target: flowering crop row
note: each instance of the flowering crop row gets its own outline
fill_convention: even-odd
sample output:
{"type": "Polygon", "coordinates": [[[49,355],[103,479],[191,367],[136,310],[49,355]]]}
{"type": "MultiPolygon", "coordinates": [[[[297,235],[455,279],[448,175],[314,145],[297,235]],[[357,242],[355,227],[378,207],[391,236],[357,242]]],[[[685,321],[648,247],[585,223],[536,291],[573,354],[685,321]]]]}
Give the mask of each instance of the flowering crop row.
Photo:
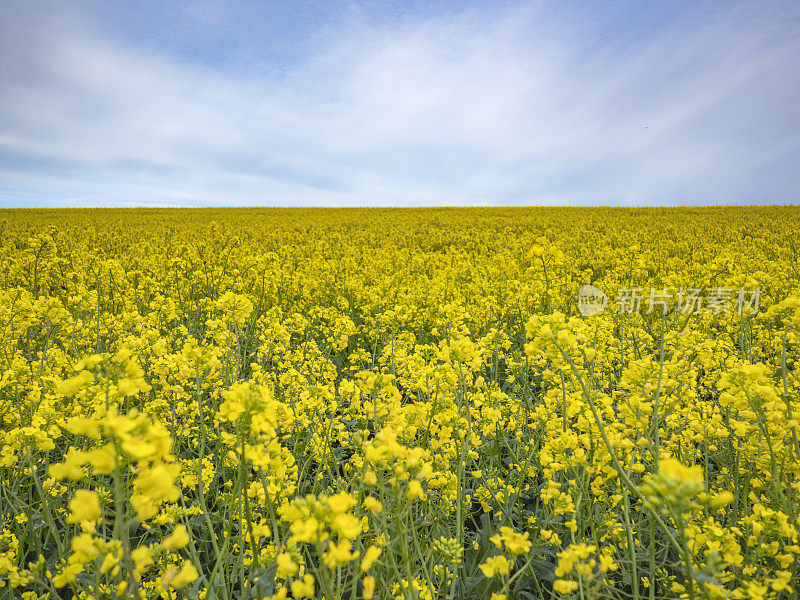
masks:
{"type": "Polygon", "coordinates": [[[800,443],[797,432],[800,283],[797,246],[800,215],[793,207],[670,209],[269,209],[5,211],[0,220],[0,599],[197,599],[370,598],[427,599],[676,598],[789,599],[800,590],[800,443]],[[607,290],[701,288],[760,289],[759,312],[659,312],[579,314],[578,291],[584,284],[607,290]]]}

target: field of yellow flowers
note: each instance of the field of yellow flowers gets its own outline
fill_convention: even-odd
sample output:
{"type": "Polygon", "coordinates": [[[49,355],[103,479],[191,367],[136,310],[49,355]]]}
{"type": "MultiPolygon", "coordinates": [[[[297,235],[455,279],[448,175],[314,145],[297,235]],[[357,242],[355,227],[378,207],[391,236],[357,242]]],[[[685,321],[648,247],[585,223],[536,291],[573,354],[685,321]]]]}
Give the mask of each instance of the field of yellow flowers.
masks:
{"type": "Polygon", "coordinates": [[[383,599],[789,599],[800,591],[800,445],[795,417],[800,411],[800,379],[796,367],[800,345],[800,212],[793,207],[725,208],[668,209],[173,209],[0,211],[0,599],[383,599]],[[608,294],[608,307],[592,317],[579,313],[578,290],[587,283],[608,294]],[[701,290],[708,303],[686,311],[675,302],[690,288],[701,290]],[[615,298],[630,289],[643,289],[641,307],[623,311],[615,298]],[[736,307],[738,290],[759,290],[759,304],[736,307]],[[650,289],[673,300],[652,310],[650,289]]]}

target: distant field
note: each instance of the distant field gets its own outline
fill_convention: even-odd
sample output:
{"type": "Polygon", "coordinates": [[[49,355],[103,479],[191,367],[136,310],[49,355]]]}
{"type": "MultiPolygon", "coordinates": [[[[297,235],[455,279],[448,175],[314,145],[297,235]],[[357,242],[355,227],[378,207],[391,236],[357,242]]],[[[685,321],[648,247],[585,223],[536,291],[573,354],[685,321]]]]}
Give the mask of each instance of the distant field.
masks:
{"type": "Polygon", "coordinates": [[[795,598],[800,588],[800,442],[798,438],[800,322],[799,210],[793,207],[709,208],[669,209],[156,209],[0,211],[0,599],[80,598],[247,599],[281,598],[516,599],[795,598]]]}

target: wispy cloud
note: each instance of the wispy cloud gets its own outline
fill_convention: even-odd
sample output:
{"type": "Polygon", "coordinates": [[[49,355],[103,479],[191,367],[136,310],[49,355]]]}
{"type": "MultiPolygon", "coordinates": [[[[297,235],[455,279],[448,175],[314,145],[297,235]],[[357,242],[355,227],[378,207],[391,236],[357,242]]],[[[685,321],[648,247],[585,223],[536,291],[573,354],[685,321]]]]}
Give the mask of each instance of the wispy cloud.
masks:
{"type": "MultiPolygon", "coordinates": [[[[714,11],[704,7],[677,11],[666,21],[629,13],[619,21],[585,17],[579,4],[566,9],[545,5],[480,8],[401,19],[370,19],[351,9],[336,21],[317,24],[315,47],[278,68],[252,57],[256,69],[194,61],[166,46],[145,46],[109,34],[84,5],[54,11],[25,3],[14,7],[0,23],[0,51],[6,58],[0,67],[0,204],[208,204],[632,204],[785,203],[798,201],[800,162],[800,34],[800,11],[797,4],[738,4],[714,11]]],[[[194,4],[195,18],[222,19],[220,4],[208,10],[194,4]]]]}

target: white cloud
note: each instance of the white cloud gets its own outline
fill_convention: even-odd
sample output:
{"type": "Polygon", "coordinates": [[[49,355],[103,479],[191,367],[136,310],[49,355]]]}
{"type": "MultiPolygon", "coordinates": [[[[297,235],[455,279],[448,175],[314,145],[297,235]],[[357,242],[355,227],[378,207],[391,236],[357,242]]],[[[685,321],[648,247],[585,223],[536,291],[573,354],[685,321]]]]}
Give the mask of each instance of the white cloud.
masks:
{"type": "Polygon", "coordinates": [[[766,9],[744,4],[694,22],[675,23],[634,44],[622,36],[605,39],[588,20],[526,8],[487,13],[467,11],[450,20],[443,18],[381,26],[355,22],[329,36],[329,43],[288,72],[266,76],[214,68],[124,45],[86,24],[86,15],[40,16],[36,28],[24,19],[1,30],[14,57],[0,72],[0,187],[38,191],[42,197],[76,202],[243,204],[520,204],[793,202],[797,200],[800,140],[800,85],[793,74],[800,57],[796,9],[788,19],[781,8],[766,9]]]}

